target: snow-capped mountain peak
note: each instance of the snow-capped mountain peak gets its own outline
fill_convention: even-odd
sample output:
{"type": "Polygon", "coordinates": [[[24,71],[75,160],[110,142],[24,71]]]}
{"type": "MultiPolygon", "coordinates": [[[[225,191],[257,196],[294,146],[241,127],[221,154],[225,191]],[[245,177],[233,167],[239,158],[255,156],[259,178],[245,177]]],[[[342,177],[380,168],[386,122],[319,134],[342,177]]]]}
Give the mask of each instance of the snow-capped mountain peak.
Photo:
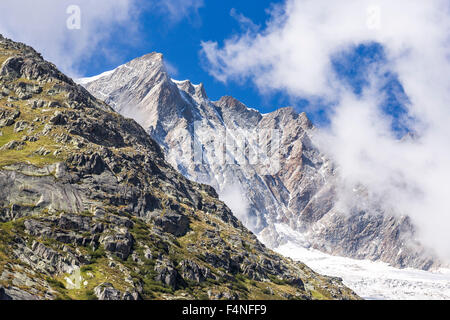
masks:
{"type": "Polygon", "coordinates": [[[414,227],[407,218],[400,218],[388,213],[358,211],[342,212],[337,206],[337,194],[336,167],[314,143],[315,129],[305,113],[298,113],[294,108],[288,107],[263,115],[258,111],[248,107],[233,97],[225,96],[218,101],[209,100],[203,84],[194,85],[190,80],[178,81],[170,78],[164,65],[163,56],[155,52],[132,61],[112,71],[83,82],[84,86],[97,97],[106,101],[125,116],[133,117],[145,127],[153,138],[164,148],[167,160],[188,178],[213,186],[235,214],[241,220],[272,248],[282,245],[286,240],[284,235],[274,226],[282,224],[302,235],[304,247],[313,247],[326,253],[361,259],[378,260],[400,267],[412,267],[427,269],[439,265],[439,260],[414,241],[414,227]]]}

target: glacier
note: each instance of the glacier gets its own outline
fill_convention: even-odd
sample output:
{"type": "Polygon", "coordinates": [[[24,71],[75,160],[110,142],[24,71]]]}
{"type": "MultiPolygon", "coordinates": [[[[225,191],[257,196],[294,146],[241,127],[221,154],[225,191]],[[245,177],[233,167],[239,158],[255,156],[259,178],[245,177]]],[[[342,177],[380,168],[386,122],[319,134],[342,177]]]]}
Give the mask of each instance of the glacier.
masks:
{"type": "Polygon", "coordinates": [[[283,244],[273,250],[294,260],[302,261],[315,271],[325,275],[342,278],[345,285],[349,287],[364,299],[371,300],[450,300],[450,269],[442,268],[432,271],[427,271],[411,268],[400,269],[393,267],[386,263],[378,261],[360,260],[338,256],[333,256],[314,249],[304,247],[303,235],[282,224],[276,224],[277,232],[283,235],[283,244]]]}

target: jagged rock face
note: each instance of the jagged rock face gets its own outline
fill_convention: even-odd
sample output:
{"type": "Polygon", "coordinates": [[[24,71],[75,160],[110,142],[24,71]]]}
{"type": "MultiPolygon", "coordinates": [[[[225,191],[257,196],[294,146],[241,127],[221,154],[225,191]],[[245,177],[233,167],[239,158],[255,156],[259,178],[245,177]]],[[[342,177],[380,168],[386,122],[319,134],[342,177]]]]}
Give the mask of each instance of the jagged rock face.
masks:
{"type": "Polygon", "coordinates": [[[235,214],[273,249],[287,239],[277,226],[283,224],[302,234],[302,245],[316,248],[328,253],[361,259],[381,260],[398,267],[414,267],[426,269],[439,265],[438,259],[414,241],[414,228],[407,218],[395,218],[391,215],[377,212],[365,212],[354,210],[343,212],[336,208],[337,196],[336,168],[313,143],[316,130],[304,113],[300,115],[291,108],[283,108],[271,113],[263,115],[231,97],[224,97],[214,102],[208,99],[203,85],[194,85],[189,81],[176,81],[169,78],[160,55],[152,54],[132,61],[106,75],[83,80],[84,87],[99,99],[104,99],[125,115],[132,116],[146,128],[150,134],[163,148],[167,160],[185,176],[198,182],[212,185],[232,208],[235,214]],[[268,145],[280,152],[252,161],[252,157],[268,145]],[[126,104],[133,100],[133,108],[126,104]]]}
{"type": "MultiPolygon", "coordinates": [[[[163,151],[136,121],[124,118],[66,77],[31,48],[0,37],[0,118],[4,121],[0,131],[0,299],[120,299],[235,298],[358,299],[356,295],[338,279],[318,275],[303,264],[282,257],[269,250],[257,240],[219,199],[212,187],[187,180],[165,161],[163,151]]],[[[180,93],[175,85],[168,84],[165,88],[180,93]]],[[[203,97],[204,93],[199,89],[198,94],[203,97]]]]}
{"type": "MultiPolygon", "coordinates": [[[[127,116],[135,118],[139,118],[143,120],[141,124],[145,127],[156,127],[158,122],[168,122],[172,119],[180,116],[186,104],[176,85],[170,81],[164,67],[162,55],[158,53],[152,53],[132,61],[101,77],[101,81],[92,85],[92,89],[100,95],[105,102],[113,106],[115,110],[127,116]],[[109,80],[115,78],[120,78],[121,83],[119,87],[112,85],[115,82],[109,80]],[[133,91],[133,95],[125,94],[133,91]],[[175,108],[170,108],[165,106],[175,106],[175,108]]],[[[189,116],[186,113],[182,116],[189,116]]]]}

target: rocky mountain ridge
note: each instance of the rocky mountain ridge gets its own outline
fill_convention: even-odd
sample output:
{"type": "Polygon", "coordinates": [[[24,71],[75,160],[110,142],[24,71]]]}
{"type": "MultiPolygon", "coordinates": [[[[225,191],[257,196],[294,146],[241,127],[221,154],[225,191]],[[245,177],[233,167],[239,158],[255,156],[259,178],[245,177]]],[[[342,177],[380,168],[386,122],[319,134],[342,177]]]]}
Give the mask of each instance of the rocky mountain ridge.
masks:
{"type": "MultiPolygon", "coordinates": [[[[100,299],[104,300],[173,299],[359,299],[354,293],[343,285],[340,279],[321,276],[304,265],[282,257],[266,248],[239,221],[211,187],[190,181],[177,172],[165,161],[163,151],[141,126],[115,112],[105,103],[95,98],[29,47],[0,37],[0,299],[100,299]]],[[[162,85],[159,89],[171,91],[175,87],[162,85]]]]}
{"type": "Polygon", "coordinates": [[[313,142],[317,130],[309,120],[305,113],[299,114],[292,108],[283,108],[264,115],[246,106],[232,97],[225,96],[218,101],[210,101],[203,85],[193,85],[189,80],[177,81],[171,79],[165,67],[162,55],[157,52],[136,59],[102,76],[83,80],[84,87],[98,98],[104,100],[119,112],[138,121],[163,148],[167,160],[185,176],[195,181],[213,186],[230,206],[235,214],[271,248],[275,248],[284,242],[289,236],[280,231],[279,225],[286,225],[305,236],[301,239],[294,239],[303,246],[315,248],[327,253],[360,259],[383,261],[397,267],[413,267],[427,270],[440,265],[439,259],[430,251],[424,248],[414,238],[414,227],[407,216],[401,217],[380,211],[366,212],[356,208],[350,212],[343,212],[337,208],[337,168],[313,142]],[[254,163],[252,159],[271,147],[279,152],[267,152],[254,163]]]}

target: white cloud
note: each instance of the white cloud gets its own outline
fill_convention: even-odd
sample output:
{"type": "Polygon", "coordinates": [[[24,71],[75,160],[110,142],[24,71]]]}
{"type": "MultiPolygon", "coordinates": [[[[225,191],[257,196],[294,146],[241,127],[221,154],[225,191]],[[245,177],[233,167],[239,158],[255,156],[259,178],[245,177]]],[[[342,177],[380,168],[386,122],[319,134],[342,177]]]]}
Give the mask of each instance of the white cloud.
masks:
{"type": "Polygon", "coordinates": [[[1,0],[0,5],[0,33],[14,40],[27,43],[43,54],[45,58],[53,62],[64,71],[76,75],[84,59],[88,59],[93,54],[101,54],[108,59],[115,59],[107,49],[102,46],[103,42],[111,37],[117,37],[118,41],[128,40],[135,30],[134,18],[135,10],[134,0],[98,0],[94,1],[86,0],[1,0]],[[66,12],[70,5],[79,6],[81,15],[80,29],[69,29],[66,22],[72,15],[66,12]]]}
{"type": "Polygon", "coordinates": [[[181,21],[182,19],[191,15],[192,14],[197,14],[199,9],[204,6],[204,0],[168,0],[160,1],[156,0],[158,1],[154,1],[155,6],[163,13],[167,15],[171,22],[174,23],[181,21]]]}
{"type": "Polygon", "coordinates": [[[245,31],[250,32],[254,32],[258,31],[259,27],[259,26],[255,24],[252,20],[240,13],[234,8],[232,8],[230,12],[230,16],[234,18],[240,25],[242,30],[245,31]]]}
{"type": "Polygon", "coordinates": [[[46,58],[54,63],[65,72],[77,78],[87,71],[84,67],[84,63],[94,56],[106,59],[112,63],[121,63],[123,58],[117,50],[111,48],[108,39],[126,46],[131,46],[143,40],[139,36],[139,23],[140,14],[149,10],[153,10],[168,19],[173,23],[178,23],[184,18],[196,13],[203,4],[203,0],[175,0],[142,2],[137,0],[31,0],[1,0],[0,5],[0,33],[16,41],[20,41],[32,46],[46,58]],[[81,29],[71,29],[67,28],[67,22],[71,15],[67,11],[70,6],[78,6],[81,12],[81,29]]]}
{"type": "Polygon", "coordinates": [[[441,26],[447,24],[445,12],[438,9],[448,4],[445,0],[431,1],[388,1],[348,0],[332,3],[322,0],[288,0],[283,10],[274,10],[267,28],[262,32],[233,37],[226,40],[223,47],[219,48],[217,42],[203,42],[203,53],[209,62],[211,74],[223,81],[233,80],[247,77],[252,79],[262,90],[273,89],[287,90],[293,96],[308,95],[322,95],[330,92],[335,82],[330,71],[330,56],[349,45],[366,41],[378,41],[388,45],[390,57],[398,57],[405,53],[406,47],[413,45],[417,48],[443,35],[442,29],[436,30],[438,26],[437,20],[441,19],[441,26]],[[371,29],[369,24],[372,18],[369,9],[376,4],[381,10],[381,29],[377,30],[371,29]]]}
{"type": "Polygon", "coordinates": [[[256,218],[252,217],[248,214],[249,206],[248,198],[245,195],[245,193],[242,188],[239,184],[231,184],[223,188],[223,189],[219,194],[220,200],[224,202],[231,210],[235,216],[249,228],[254,230],[256,226],[256,218]]]}
{"type": "MultiPolygon", "coordinates": [[[[136,0],[46,0],[1,0],[0,5],[0,33],[16,41],[20,41],[32,46],[65,72],[75,77],[86,71],[83,65],[93,56],[102,57],[113,63],[121,63],[123,58],[117,50],[111,48],[107,42],[112,39],[117,43],[127,46],[132,46],[141,41],[139,29],[139,23],[140,14],[148,10],[152,10],[164,16],[173,24],[196,14],[204,4],[204,0],[171,0],[163,1],[151,0],[147,3],[136,0]],[[72,6],[78,6],[81,11],[81,29],[67,29],[67,21],[71,16],[66,9],[72,6]]],[[[172,72],[176,73],[174,67],[172,72]]]]}
{"type": "Polygon", "coordinates": [[[386,210],[393,210],[398,214],[410,215],[419,230],[419,235],[424,243],[434,248],[444,256],[450,257],[450,150],[449,146],[450,136],[450,60],[450,6],[448,0],[371,0],[347,0],[335,1],[313,0],[288,0],[285,5],[274,10],[266,29],[257,33],[247,33],[227,39],[221,48],[217,42],[204,42],[202,51],[212,75],[222,81],[251,79],[262,92],[281,90],[295,98],[306,97],[314,101],[314,97],[320,97],[337,103],[330,111],[331,126],[320,135],[318,140],[338,164],[342,183],[341,201],[344,205],[351,199],[355,199],[353,188],[359,184],[366,186],[372,202],[365,205],[380,205],[386,210]],[[381,80],[374,73],[370,78],[371,85],[361,97],[356,97],[337,77],[332,71],[329,57],[353,45],[376,41],[385,47],[390,69],[396,72],[411,102],[407,107],[409,114],[420,120],[409,125],[419,134],[416,140],[406,139],[399,141],[391,131],[390,119],[379,110],[380,98],[375,89],[381,80]],[[377,10],[381,15],[377,25],[377,10]]]}

